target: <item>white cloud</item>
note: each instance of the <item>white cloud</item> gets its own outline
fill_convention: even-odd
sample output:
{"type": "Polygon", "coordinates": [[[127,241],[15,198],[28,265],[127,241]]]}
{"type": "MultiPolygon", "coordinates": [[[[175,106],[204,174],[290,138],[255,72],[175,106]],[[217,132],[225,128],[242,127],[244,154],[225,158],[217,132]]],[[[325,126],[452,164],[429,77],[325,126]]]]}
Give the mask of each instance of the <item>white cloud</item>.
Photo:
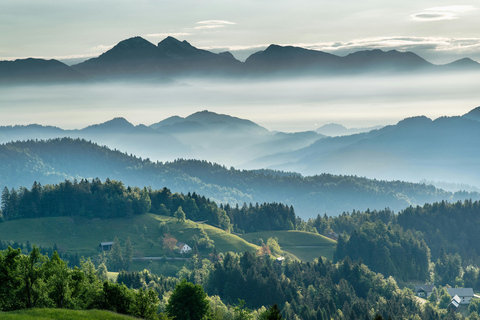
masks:
{"type": "Polygon", "coordinates": [[[94,52],[104,52],[109,50],[115,46],[113,45],[98,45],[100,46],[96,46],[89,49],[89,51],[94,52]]]}
{"type": "Polygon", "coordinates": [[[184,32],[173,32],[169,33],[161,33],[145,34],[144,37],[153,38],[165,38],[169,36],[175,37],[179,37],[192,35],[192,33],[184,32]]]}
{"type": "Polygon", "coordinates": [[[237,23],[224,20],[204,20],[206,21],[201,21],[197,22],[197,24],[206,25],[234,25],[237,23]]]}
{"type": "Polygon", "coordinates": [[[213,29],[222,28],[228,25],[233,25],[237,24],[234,22],[223,20],[206,20],[204,21],[200,21],[195,24],[199,25],[194,28],[194,29],[198,30],[207,29],[213,29]]]}
{"type": "Polygon", "coordinates": [[[211,29],[222,28],[226,26],[224,25],[200,25],[202,26],[196,26],[194,29],[196,30],[207,29],[211,29]]]}
{"type": "Polygon", "coordinates": [[[410,16],[413,20],[420,21],[430,21],[449,20],[458,19],[460,14],[461,14],[476,10],[475,6],[467,5],[458,5],[456,6],[452,6],[436,7],[428,8],[421,12],[413,14],[410,16]]]}

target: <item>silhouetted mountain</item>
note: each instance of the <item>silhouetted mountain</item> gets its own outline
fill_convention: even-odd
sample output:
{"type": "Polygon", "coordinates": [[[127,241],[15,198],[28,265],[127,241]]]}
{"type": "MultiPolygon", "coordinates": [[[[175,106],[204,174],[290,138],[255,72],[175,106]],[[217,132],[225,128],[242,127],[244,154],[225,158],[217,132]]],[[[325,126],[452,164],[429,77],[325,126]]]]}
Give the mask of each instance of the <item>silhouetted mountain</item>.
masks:
{"type": "Polygon", "coordinates": [[[110,133],[127,132],[132,130],[136,127],[124,118],[118,117],[103,123],[90,126],[86,127],[80,131],[87,132],[101,132],[101,131],[110,133]]]}
{"type": "Polygon", "coordinates": [[[168,37],[162,41],[156,46],[148,41],[140,37],[134,37],[123,41],[97,58],[94,58],[73,66],[72,67],[88,75],[103,78],[112,78],[131,75],[137,76],[162,77],[170,77],[172,74],[185,73],[189,74],[201,71],[205,74],[209,74],[215,72],[232,72],[234,68],[238,67],[242,64],[231,55],[225,54],[217,54],[204,50],[198,49],[192,46],[186,41],[182,42],[172,37],[168,37]]]}
{"type": "Polygon", "coordinates": [[[480,69],[480,63],[477,62],[469,58],[463,58],[450,63],[443,66],[445,70],[454,70],[463,71],[467,70],[472,71],[479,71],[480,69]]]}
{"type": "Polygon", "coordinates": [[[0,61],[0,83],[4,84],[27,83],[62,83],[83,82],[87,80],[86,77],[72,69],[68,66],[61,62],[56,60],[49,60],[29,58],[27,59],[18,59],[14,61],[0,61]]]}
{"type": "Polygon", "coordinates": [[[175,124],[176,123],[184,120],[185,119],[179,116],[173,116],[151,125],[150,124],[150,128],[155,129],[157,129],[163,126],[175,124]]]}
{"type": "Polygon", "coordinates": [[[480,121],[480,107],[478,107],[463,115],[464,119],[465,118],[477,121],[480,121]]]}
{"type": "Polygon", "coordinates": [[[433,65],[412,52],[384,51],[378,49],[356,52],[342,57],[320,51],[291,46],[270,45],[267,49],[255,53],[248,57],[244,63],[237,60],[230,52],[216,53],[196,48],[186,41],[180,41],[172,37],[167,37],[156,45],[138,36],[120,42],[111,49],[97,57],[69,67],[55,60],[30,59],[11,61],[0,61],[0,83],[33,82],[60,82],[81,81],[86,79],[105,80],[120,80],[172,82],[176,77],[185,76],[207,77],[212,76],[229,76],[233,77],[246,76],[299,76],[344,75],[368,72],[386,72],[391,73],[421,71],[480,71],[480,64],[468,58],[462,59],[443,66],[433,65]]]}
{"type": "Polygon", "coordinates": [[[287,150],[293,150],[305,147],[324,136],[314,132],[289,134],[271,132],[251,121],[230,116],[207,111],[201,111],[184,118],[178,116],[174,116],[149,126],[141,125],[135,126],[123,118],[116,118],[106,122],[89,126],[80,130],[63,130],[59,128],[41,126],[37,125],[8,127],[0,127],[0,143],[19,140],[40,139],[49,139],[62,137],[81,138],[93,141],[101,145],[146,158],[162,161],[171,161],[178,158],[205,159],[236,166],[260,156],[287,150]]]}
{"type": "Polygon", "coordinates": [[[379,70],[384,71],[411,71],[429,68],[433,67],[434,65],[415,54],[411,52],[400,52],[396,50],[384,51],[378,49],[373,50],[359,51],[348,55],[342,59],[342,67],[347,70],[375,71],[379,70]]]}
{"type": "Polygon", "coordinates": [[[94,178],[119,180],[130,186],[150,186],[154,189],[169,188],[174,192],[196,192],[216,201],[233,204],[273,202],[279,202],[294,206],[296,213],[305,219],[325,213],[336,215],[348,210],[381,209],[387,207],[397,211],[410,205],[439,201],[443,199],[453,201],[459,198],[478,198],[478,194],[462,194],[454,195],[428,185],[408,183],[398,181],[388,182],[350,176],[340,176],[325,174],[309,177],[303,177],[297,174],[277,173],[266,170],[256,171],[241,171],[203,161],[187,161],[181,160],[163,164],[144,160],[79,139],[74,140],[65,138],[46,141],[35,141],[19,142],[0,145],[0,188],[9,187],[30,186],[36,181],[43,185],[62,182],[66,179],[94,178]]]}
{"type": "Polygon", "coordinates": [[[250,167],[255,165],[308,174],[327,172],[338,174],[355,174],[379,179],[417,181],[422,179],[461,183],[466,183],[477,186],[480,179],[480,172],[477,167],[480,162],[480,133],[479,110],[478,108],[461,117],[442,117],[434,120],[424,117],[415,117],[402,120],[396,125],[386,127],[365,133],[349,136],[321,139],[306,148],[287,153],[274,155],[250,163],[250,167]]]}
{"type": "Polygon", "coordinates": [[[288,46],[270,45],[267,49],[253,54],[246,59],[245,64],[250,72],[266,71],[285,72],[297,71],[304,72],[313,73],[324,70],[332,71],[340,65],[341,58],[332,54],[314,50],[310,50],[298,47],[288,46]]]}
{"type": "Polygon", "coordinates": [[[72,68],[90,76],[103,78],[114,77],[146,75],[152,76],[153,75],[158,76],[161,69],[162,63],[167,57],[155,45],[140,37],[133,37],[122,41],[112,48],[98,57],[87,60],[79,64],[71,66],[72,68]]]}
{"type": "Polygon", "coordinates": [[[373,130],[379,129],[383,126],[377,126],[362,128],[352,128],[348,129],[342,125],[334,123],[330,123],[332,124],[327,124],[322,126],[316,130],[314,130],[318,133],[328,136],[336,136],[349,135],[361,133],[366,132],[373,130]]]}

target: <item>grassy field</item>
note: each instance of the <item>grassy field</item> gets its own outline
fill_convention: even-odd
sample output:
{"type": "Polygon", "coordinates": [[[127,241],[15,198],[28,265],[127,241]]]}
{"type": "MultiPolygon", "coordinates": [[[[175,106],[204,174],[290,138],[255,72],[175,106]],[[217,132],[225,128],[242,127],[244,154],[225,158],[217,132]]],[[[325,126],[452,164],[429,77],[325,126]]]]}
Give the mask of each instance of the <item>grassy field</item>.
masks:
{"type": "Polygon", "coordinates": [[[84,320],[93,319],[117,320],[138,319],[136,318],[122,315],[107,311],[95,310],[79,310],[57,309],[25,309],[11,312],[0,312],[0,319],[5,320],[27,320],[31,319],[40,320],[84,320]]]}
{"type": "Polygon", "coordinates": [[[245,234],[241,237],[250,242],[256,243],[261,238],[266,243],[269,238],[277,238],[282,250],[292,254],[303,261],[312,261],[320,256],[326,257],[328,259],[332,260],[336,242],[324,236],[314,233],[290,230],[288,231],[265,231],[245,234]]]}
{"type": "Polygon", "coordinates": [[[129,236],[136,256],[157,256],[172,255],[163,250],[161,240],[162,235],[159,229],[159,222],[166,222],[169,227],[169,232],[180,242],[189,243],[194,235],[199,235],[201,227],[214,242],[218,252],[234,251],[236,252],[255,251],[258,247],[235,235],[230,234],[220,229],[207,225],[201,225],[188,220],[184,223],[180,223],[171,217],[147,214],[127,218],[109,219],[92,219],[65,217],[30,219],[17,220],[0,223],[0,240],[15,241],[22,243],[28,242],[41,246],[51,247],[56,243],[59,250],[74,254],[78,252],[80,256],[88,257],[98,254],[98,246],[101,241],[113,241],[116,235],[123,247],[126,240],[129,236]]]}

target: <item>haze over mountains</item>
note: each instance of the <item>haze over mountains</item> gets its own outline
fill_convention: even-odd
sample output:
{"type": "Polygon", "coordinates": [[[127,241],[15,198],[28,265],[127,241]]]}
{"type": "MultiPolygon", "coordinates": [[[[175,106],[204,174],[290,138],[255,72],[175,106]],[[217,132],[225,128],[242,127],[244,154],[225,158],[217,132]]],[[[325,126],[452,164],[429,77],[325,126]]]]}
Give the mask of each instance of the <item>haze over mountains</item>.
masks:
{"type": "Polygon", "coordinates": [[[16,142],[0,145],[0,186],[16,187],[31,186],[36,181],[44,185],[62,182],[66,179],[73,180],[99,178],[104,181],[108,178],[121,181],[127,186],[150,187],[154,189],[168,188],[175,192],[193,192],[208,197],[217,202],[233,204],[275,202],[294,206],[295,212],[304,219],[315,217],[320,214],[338,215],[345,211],[390,208],[397,211],[408,206],[443,200],[454,201],[467,198],[478,199],[480,194],[462,192],[453,194],[429,185],[396,181],[389,182],[350,176],[325,174],[308,177],[293,173],[264,170],[243,171],[203,161],[193,160],[183,160],[166,163],[156,163],[97,145],[87,141],[78,139],[63,138],[46,141],[34,141],[16,142]]]}
{"type": "Polygon", "coordinates": [[[305,147],[324,136],[313,131],[292,133],[272,132],[248,120],[202,110],[184,118],[176,116],[171,117],[149,126],[141,125],[135,126],[123,118],[116,118],[101,124],[94,125],[78,130],[64,130],[57,127],[35,125],[19,126],[8,126],[0,127],[0,142],[34,139],[48,139],[60,137],[82,138],[131,154],[156,161],[172,161],[178,158],[197,159],[202,159],[228,165],[237,166],[244,162],[250,161],[260,156],[276,153],[287,150],[293,150],[305,147]]]}
{"type": "Polygon", "coordinates": [[[455,183],[465,183],[478,187],[480,173],[477,169],[480,157],[480,110],[480,106],[462,116],[444,117],[433,120],[423,116],[404,119],[396,124],[372,130],[365,128],[368,132],[330,137],[310,131],[292,133],[274,132],[248,120],[208,111],[197,112],[186,117],[173,116],[148,126],[142,125],[135,126],[123,118],[116,118],[101,124],[89,126],[80,130],[65,130],[55,127],[33,125],[0,127],[0,142],[34,139],[48,139],[60,137],[82,138],[131,154],[156,161],[172,161],[179,158],[205,160],[236,168],[253,169],[267,168],[311,175],[327,173],[364,176],[370,178],[418,182],[422,179],[455,183]]]}
{"type": "Polygon", "coordinates": [[[156,45],[140,37],[134,37],[122,41],[101,55],[70,67],[58,61],[52,60],[31,59],[0,62],[0,81],[5,82],[30,82],[35,83],[49,81],[80,82],[88,80],[152,80],[167,82],[179,76],[229,76],[240,77],[277,76],[281,75],[290,76],[307,75],[311,76],[357,74],[368,72],[383,73],[393,72],[400,73],[410,72],[447,71],[480,71],[480,64],[470,59],[466,58],[444,65],[435,65],[411,52],[402,52],[391,50],[386,52],[378,49],[356,52],[343,57],[319,51],[289,46],[270,45],[267,49],[253,54],[243,62],[238,61],[230,52],[215,53],[197,48],[185,41],[180,41],[172,37],[168,37],[156,45]]]}
{"type": "Polygon", "coordinates": [[[433,120],[423,116],[408,118],[401,121],[397,124],[360,134],[322,139],[303,149],[273,155],[258,159],[250,163],[247,167],[264,167],[283,170],[293,170],[306,174],[314,174],[321,171],[339,174],[355,174],[380,179],[395,180],[418,181],[420,177],[429,180],[437,180],[459,183],[466,183],[478,186],[480,175],[478,168],[480,157],[480,106],[462,116],[450,117],[443,117],[433,120]]]}

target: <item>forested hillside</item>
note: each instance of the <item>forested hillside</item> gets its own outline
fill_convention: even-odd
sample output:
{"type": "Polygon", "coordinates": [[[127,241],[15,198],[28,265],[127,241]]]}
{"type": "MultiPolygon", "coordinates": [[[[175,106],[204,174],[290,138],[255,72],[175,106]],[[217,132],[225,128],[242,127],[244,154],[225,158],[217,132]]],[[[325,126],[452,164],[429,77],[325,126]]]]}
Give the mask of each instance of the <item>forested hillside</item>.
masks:
{"type": "Polygon", "coordinates": [[[100,178],[103,182],[108,178],[112,180],[120,180],[127,185],[141,187],[150,186],[154,189],[161,189],[167,187],[174,192],[195,192],[203,195],[218,203],[228,203],[233,206],[245,203],[281,203],[294,206],[296,214],[304,218],[314,217],[318,214],[338,215],[345,211],[390,208],[397,211],[408,206],[444,200],[454,201],[467,198],[478,199],[478,193],[452,193],[437,189],[430,185],[391,181],[372,180],[355,176],[347,176],[326,174],[304,177],[298,174],[265,170],[257,171],[238,170],[204,161],[190,160],[180,160],[167,163],[153,162],[93,144],[84,140],[64,138],[45,141],[32,141],[17,142],[0,145],[0,187],[16,188],[32,186],[35,181],[40,182],[45,185],[58,183],[66,180],[100,178]]]}
{"type": "Polygon", "coordinates": [[[335,217],[320,216],[305,223],[304,228],[312,228],[322,234],[328,234],[333,231],[340,234],[335,255],[336,259],[343,259],[346,255],[353,259],[362,259],[372,270],[404,280],[416,278],[437,283],[438,285],[463,286],[472,287],[480,291],[480,279],[479,275],[480,259],[478,226],[480,222],[480,201],[465,200],[453,203],[441,202],[414,207],[409,207],[396,214],[389,210],[372,211],[362,212],[356,211],[335,217]],[[404,260],[405,255],[410,258],[404,260]],[[429,266],[430,261],[434,263],[429,266]]]}
{"type": "Polygon", "coordinates": [[[1,197],[0,221],[8,221],[20,219],[51,217],[77,217],[105,219],[127,217],[144,214],[150,212],[167,216],[177,216],[179,211],[186,215],[181,219],[188,219],[196,221],[203,221],[227,231],[235,230],[241,232],[245,231],[250,232],[264,230],[295,230],[296,218],[294,209],[279,203],[265,203],[261,205],[245,204],[241,207],[219,206],[213,201],[195,193],[182,194],[178,193],[173,193],[168,189],[154,190],[150,188],[126,187],[122,182],[108,179],[102,183],[98,178],[90,181],[86,179],[72,181],[66,180],[58,184],[43,186],[35,181],[31,189],[23,187],[18,189],[4,187],[1,197]]]}
{"type": "Polygon", "coordinates": [[[346,259],[336,264],[320,258],[313,263],[290,262],[281,267],[268,257],[258,257],[249,253],[239,255],[227,253],[221,261],[212,262],[206,259],[202,261],[194,260],[181,273],[183,279],[152,275],[149,271],[137,272],[120,272],[116,284],[106,280],[105,269],[97,268],[89,261],[81,261],[81,268],[69,269],[56,252],[50,257],[42,256],[35,246],[28,255],[21,254],[20,250],[8,249],[0,252],[0,263],[7,268],[0,268],[0,278],[3,284],[0,290],[0,311],[7,311],[29,308],[104,309],[148,319],[165,319],[165,314],[174,319],[186,319],[180,313],[195,312],[194,320],[206,317],[210,319],[272,319],[265,317],[276,308],[277,318],[294,319],[381,319],[385,318],[403,319],[415,316],[424,319],[438,319],[443,313],[430,307],[422,308],[416,303],[411,291],[399,289],[392,278],[386,279],[370,270],[363,264],[346,259]],[[189,297],[186,302],[181,296],[189,297]],[[248,308],[255,308],[254,313],[248,308]]]}

